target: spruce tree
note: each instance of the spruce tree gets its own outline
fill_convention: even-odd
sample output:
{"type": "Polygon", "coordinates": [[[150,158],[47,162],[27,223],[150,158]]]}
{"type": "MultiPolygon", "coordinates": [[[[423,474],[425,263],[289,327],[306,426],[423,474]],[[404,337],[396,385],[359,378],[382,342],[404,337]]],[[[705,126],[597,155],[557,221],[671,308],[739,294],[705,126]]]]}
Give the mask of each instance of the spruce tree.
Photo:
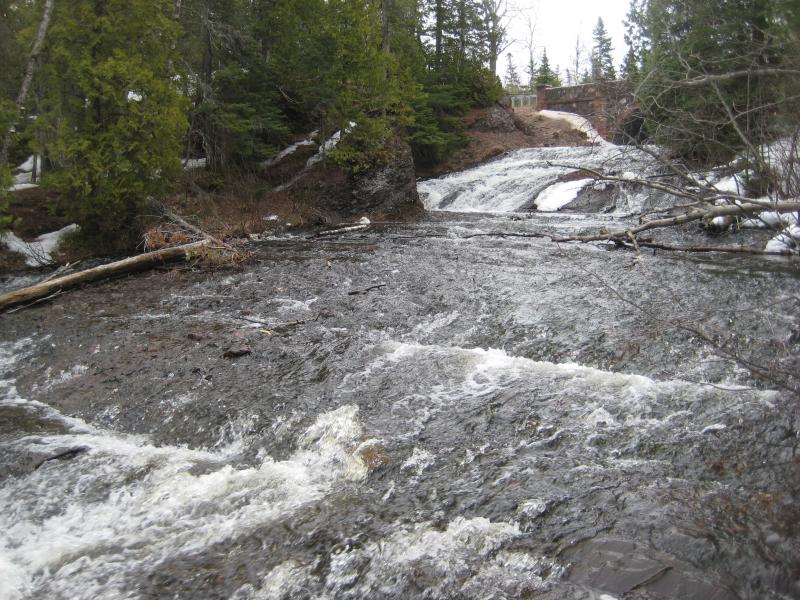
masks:
{"type": "Polygon", "coordinates": [[[730,2],[722,0],[649,0],[645,17],[645,32],[649,47],[639,102],[650,118],[648,128],[660,143],[670,145],[678,154],[704,161],[721,162],[744,151],[757,164],[761,159],[754,150],[763,141],[788,134],[800,125],[797,77],[782,75],[780,69],[791,69],[800,63],[800,27],[795,6],[776,0],[751,0],[747,2],[730,2]],[[685,81],[700,78],[698,84],[686,85],[685,81]]]}
{"type": "Polygon", "coordinates": [[[548,57],[547,57],[546,48],[543,52],[536,80],[536,85],[547,85],[553,87],[557,87],[561,86],[561,81],[557,73],[553,71],[550,66],[548,57]]]}
{"type": "Polygon", "coordinates": [[[58,3],[49,38],[49,54],[44,78],[49,93],[39,122],[48,132],[47,152],[61,167],[52,178],[67,201],[69,210],[84,234],[108,250],[122,249],[137,240],[136,220],[150,196],[158,196],[167,191],[180,167],[181,140],[186,128],[183,99],[179,96],[174,68],[178,58],[173,54],[178,27],[170,18],[172,2],[157,0],[77,0],[58,3]]]}
{"type": "Polygon", "coordinates": [[[598,20],[593,32],[592,65],[592,75],[595,80],[612,80],[616,79],[616,74],[613,62],[613,49],[611,39],[605,28],[602,18],[598,16],[598,20]]]}
{"type": "Polygon", "coordinates": [[[515,94],[519,92],[521,85],[521,81],[517,72],[513,59],[513,55],[509,53],[507,56],[507,66],[505,78],[506,91],[511,94],[515,94]]]}

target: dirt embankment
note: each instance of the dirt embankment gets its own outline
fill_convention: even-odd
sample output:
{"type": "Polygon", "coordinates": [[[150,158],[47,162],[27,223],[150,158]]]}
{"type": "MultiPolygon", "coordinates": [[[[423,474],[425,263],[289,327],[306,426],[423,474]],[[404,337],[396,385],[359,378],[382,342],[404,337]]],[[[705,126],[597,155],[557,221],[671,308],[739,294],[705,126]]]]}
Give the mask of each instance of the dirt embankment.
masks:
{"type": "Polygon", "coordinates": [[[497,106],[473,110],[465,116],[466,133],[469,139],[468,145],[456,152],[445,161],[429,169],[419,169],[417,174],[423,177],[435,177],[476,166],[509,151],[530,147],[573,146],[590,145],[590,140],[581,132],[576,130],[566,121],[544,117],[530,107],[509,109],[497,106]]]}

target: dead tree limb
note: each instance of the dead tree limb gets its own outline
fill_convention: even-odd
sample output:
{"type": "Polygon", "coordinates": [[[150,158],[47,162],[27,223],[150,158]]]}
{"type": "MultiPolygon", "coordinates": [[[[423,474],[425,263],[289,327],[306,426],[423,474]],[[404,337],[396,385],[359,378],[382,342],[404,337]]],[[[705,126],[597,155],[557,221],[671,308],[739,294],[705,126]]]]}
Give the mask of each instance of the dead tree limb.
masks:
{"type": "Polygon", "coordinates": [[[597,234],[577,236],[552,237],[553,241],[560,242],[576,241],[585,242],[609,240],[627,241],[630,235],[636,235],[647,230],[677,226],[701,220],[712,219],[719,216],[738,216],[751,214],[763,211],[767,208],[779,213],[788,213],[800,211],[800,199],[775,202],[766,207],[761,203],[753,203],[749,202],[722,206],[711,206],[707,208],[690,210],[686,213],[672,217],[652,220],[632,228],[602,232],[597,234]]]}
{"type": "MultiPolygon", "coordinates": [[[[639,248],[646,248],[657,249],[676,252],[699,253],[727,253],[753,255],[774,256],[786,256],[790,252],[775,252],[763,250],[746,246],[685,246],[665,244],[649,241],[637,240],[637,244],[639,248]]],[[[631,248],[625,243],[625,247],[631,248]]]]}
{"type": "Polygon", "coordinates": [[[367,224],[358,224],[342,227],[337,229],[321,231],[316,233],[314,237],[325,237],[338,235],[351,232],[360,231],[367,229],[371,225],[367,224]]]}
{"type": "Polygon", "coordinates": [[[74,288],[80,285],[142,270],[170,262],[192,258],[210,244],[210,240],[203,240],[198,242],[160,250],[143,254],[54,279],[0,295],[0,312],[4,311],[13,306],[34,301],[64,290],[74,288]]]}
{"type": "MultiPolygon", "coordinates": [[[[46,0],[37,35],[30,53],[28,59],[25,72],[16,101],[16,111],[13,122],[16,122],[23,110],[33,79],[37,65],[37,61],[42,49],[53,12],[54,4],[54,0],[46,0]]],[[[3,144],[0,148],[0,171],[6,167],[8,160],[8,155],[11,142],[11,130],[4,132],[3,144]]]]}
{"type": "Polygon", "coordinates": [[[167,207],[152,198],[150,202],[154,209],[160,213],[169,220],[181,227],[202,238],[210,240],[219,246],[226,246],[223,241],[211,235],[185,220],[184,218],[168,209],[167,207]]]}

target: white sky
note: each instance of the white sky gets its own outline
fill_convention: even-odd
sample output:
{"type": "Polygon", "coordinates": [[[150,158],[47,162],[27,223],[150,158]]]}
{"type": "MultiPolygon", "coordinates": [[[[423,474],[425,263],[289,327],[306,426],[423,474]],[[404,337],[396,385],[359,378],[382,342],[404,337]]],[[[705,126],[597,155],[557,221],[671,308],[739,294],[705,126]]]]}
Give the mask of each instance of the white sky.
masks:
{"type": "Polygon", "coordinates": [[[537,63],[545,47],[552,68],[559,67],[562,78],[567,67],[574,63],[576,36],[580,36],[587,57],[592,45],[592,30],[596,24],[598,17],[602,17],[605,26],[612,39],[615,59],[615,66],[618,70],[626,51],[623,35],[624,31],[623,23],[629,7],[629,0],[509,0],[509,38],[516,41],[498,60],[497,74],[503,78],[507,68],[506,53],[512,53],[517,70],[523,82],[527,83],[528,78],[524,69],[528,61],[528,52],[526,42],[528,35],[527,17],[535,23],[534,41],[537,63]]]}

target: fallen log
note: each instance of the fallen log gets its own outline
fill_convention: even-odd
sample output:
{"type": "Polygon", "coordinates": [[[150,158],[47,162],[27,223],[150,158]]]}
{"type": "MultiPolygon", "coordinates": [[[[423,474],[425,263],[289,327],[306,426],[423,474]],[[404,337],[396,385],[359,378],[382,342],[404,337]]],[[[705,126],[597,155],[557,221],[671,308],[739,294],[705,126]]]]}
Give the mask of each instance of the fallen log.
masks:
{"type": "Polygon", "coordinates": [[[738,216],[755,214],[768,210],[780,213],[790,213],[800,211],[800,199],[774,202],[767,206],[755,201],[731,205],[711,206],[705,209],[693,209],[686,213],[672,217],[652,220],[632,228],[613,231],[605,231],[599,234],[553,237],[553,242],[567,242],[571,241],[586,242],[610,240],[627,241],[631,235],[635,236],[647,230],[676,226],[702,220],[709,220],[719,216],[738,216]]]}
{"type": "Polygon", "coordinates": [[[173,261],[191,258],[196,253],[210,244],[211,240],[203,240],[197,242],[150,252],[46,281],[24,288],[0,295],[0,312],[17,305],[34,301],[83,284],[138,271],[173,261]]]}

